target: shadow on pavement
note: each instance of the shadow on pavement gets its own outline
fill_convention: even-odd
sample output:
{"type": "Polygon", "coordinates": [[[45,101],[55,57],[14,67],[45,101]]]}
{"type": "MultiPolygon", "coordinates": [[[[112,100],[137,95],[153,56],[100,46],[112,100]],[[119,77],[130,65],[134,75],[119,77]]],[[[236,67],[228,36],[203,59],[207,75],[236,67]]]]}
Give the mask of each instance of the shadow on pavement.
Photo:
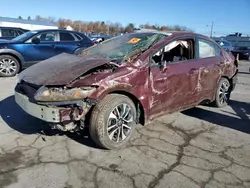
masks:
{"type": "Polygon", "coordinates": [[[228,115],[223,114],[214,112],[207,109],[200,108],[198,107],[184,111],[182,113],[189,116],[193,117],[212,123],[217,124],[217,125],[226,127],[246,133],[250,134],[250,120],[248,116],[250,115],[250,104],[248,103],[231,100],[229,104],[232,109],[233,109],[235,113],[229,112],[225,110],[221,109],[222,113],[227,113],[228,115]],[[237,117],[234,116],[239,116],[237,117]]]}
{"type": "Polygon", "coordinates": [[[237,73],[242,74],[250,74],[250,72],[240,72],[240,71],[237,73]]]}
{"type": "Polygon", "coordinates": [[[86,129],[81,132],[78,132],[81,134],[78,134],[68,133],[56,130],[51,129],[47,123],[40,120],[29,115],[25,112],[16,104],[14,96],[11,96],[1,101],[0,102],[0,115],[3,120],[8,126],[17,131],[24,134],[42,134],[46,136],[48,136],[61,135],[61,136],[65,135],[77,142],[78,142],[87,146],[100,149],[92,140],[89,135],[88,131],[86,129]]]}
{"type": "MultiPolygon", "coordinates": [[[[7,125],[13,129],[21,133],[26,134],[42,134],[47,136],[60,135],[65,135],[77,142],[85,145],[91,147],[100,149],[92,140],[89,135],[88,131],[86,129],[78,134],[74,133],[66,133],[56,130],[51,130],[48,124],[40,120],[29,115],[22,110],[15,102],[14,96],[11,96],[1,101],[0,102],[0,115],[7,125]]],[[[236,101],[231,101],[229,105],[231,106],[235,113],[225,111],[222,107],[221,111],[228,114],[228,115],[218,113],[205,109],[197,107],[182,112],[183,114],[213,123],[215,124],[233,129],[250,134],[250,120],[248,116],[250,113],[250,104],[248,103],[236,101]],[[236,115],[237,117],[233,117],[236,115]]]]}

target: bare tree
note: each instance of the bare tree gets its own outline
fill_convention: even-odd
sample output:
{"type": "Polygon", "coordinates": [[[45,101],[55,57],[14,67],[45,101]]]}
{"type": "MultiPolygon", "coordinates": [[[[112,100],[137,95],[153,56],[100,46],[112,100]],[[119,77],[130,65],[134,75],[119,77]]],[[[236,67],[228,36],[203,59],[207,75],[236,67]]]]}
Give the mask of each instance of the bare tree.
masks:
{"type": "MultiPolygon", "coordinates": [[[[37,20],[44,21],[53,22],[57,24],[59,28],[65,28],[68,26],[70,26],[75,30],[83,32],[94,33],[119,34],[117,33],[131,32],[137,29],[133,23],[129,23],[125,28],[121,23],[117,22],[114,23],[109,21],[84,22],[80,20],[73,21],[69,19],[61,18],[57,19],[57,20],[53,17],[43,17],[39,15],[38,15],[34,18],[37,20]]],[[[140,23],[139,28],[152,29],[166,31],[171,31],[175,30],[180,31],[192,31],[192,30],[186,27],[178,25],[171,26],[161,25],[156,24],[152,25],[148,23],[145,24],[141,24],[140,23]]],[[[19,19],[22,19],[21,15],[20,17],[19,15],[19,19]]],[[[30,18],[29,16],[28,19],[30,18]]]]}
{"type": "Polygon", "coordinates": [[[41,21],[42,17],[40,15],[36,15],[35,19],[38,21],[41,21]]]}
{"type": "Polygon", "coordinates": [[[132,32],[135,28],[133,23],[129,23],[125,28],[125,32],[132,32]]]}

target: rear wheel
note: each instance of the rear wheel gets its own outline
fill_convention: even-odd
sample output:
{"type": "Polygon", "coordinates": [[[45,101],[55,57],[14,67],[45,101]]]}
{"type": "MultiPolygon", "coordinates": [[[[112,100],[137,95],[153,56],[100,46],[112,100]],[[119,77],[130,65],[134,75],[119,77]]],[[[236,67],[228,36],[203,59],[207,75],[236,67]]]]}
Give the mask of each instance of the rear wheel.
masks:
{"type": "Polygon", "coordinates": [[[14,76],[18,73],[20,69],[20,65],[17,59],[12,56],[8,55],[1,55],[0,58],[0,76],[3,77],[10,77],[14,76]]]}
{"type": "Polygon", "coordinates": [[[75,50],[74,53],[76,55],[82,54],[80,53],[86,48],[79,48],[75,50]]]}
{"type": "Polygon", "coordinates": [[[118,149],[124,147],[128,142],[135,128],[136,113],[136,109],[134,104],[132,100],[127,97],[123,95],[113,94],[108,95],[94,107],[91,117],[89,130],[92,138],[96,143],[102,147],[109,149],[118,149]]]}
{"type": "Polygon", "coordinates": [[[219,107],[223,107],[227,105],[230,98],[230,92],[231,94],[230,88],[231,90],[230,83],[227,78],[221,78],[218,85],[216,93],[216,95],[214,103],[215,106],[221,108],[219,107]]]}

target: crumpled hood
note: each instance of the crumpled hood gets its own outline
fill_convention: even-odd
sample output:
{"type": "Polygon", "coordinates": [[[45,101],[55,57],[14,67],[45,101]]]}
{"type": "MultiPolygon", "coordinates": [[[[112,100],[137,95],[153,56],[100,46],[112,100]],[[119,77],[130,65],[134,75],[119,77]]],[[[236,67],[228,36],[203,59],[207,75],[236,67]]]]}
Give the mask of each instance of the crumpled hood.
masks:
{"type": "Polygon", "coordinates": [[[68,84],[83,74],[92,69],[100,66],[110,62],[110,59],[100,58],[90,58],[86,56],[80,55],[75,55],[64,53],[53,57],[46,60],[40,62],[30,67],[25,70],[19,75],[19,79],[32,84],[39,85],[66,85],[68,84]]]}

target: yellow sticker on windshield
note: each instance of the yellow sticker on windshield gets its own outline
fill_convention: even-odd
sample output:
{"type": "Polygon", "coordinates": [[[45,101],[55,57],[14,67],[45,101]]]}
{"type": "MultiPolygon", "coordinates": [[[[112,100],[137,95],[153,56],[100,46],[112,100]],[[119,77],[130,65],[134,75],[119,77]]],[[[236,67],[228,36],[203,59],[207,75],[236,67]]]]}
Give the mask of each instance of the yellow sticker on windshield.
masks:
{"type": "Polygon", "coordinates": [[[129,40],[128,43],[131,44],[136,44],[137,43],[142,39],[138,38],[133,38],[129,40]]]}

